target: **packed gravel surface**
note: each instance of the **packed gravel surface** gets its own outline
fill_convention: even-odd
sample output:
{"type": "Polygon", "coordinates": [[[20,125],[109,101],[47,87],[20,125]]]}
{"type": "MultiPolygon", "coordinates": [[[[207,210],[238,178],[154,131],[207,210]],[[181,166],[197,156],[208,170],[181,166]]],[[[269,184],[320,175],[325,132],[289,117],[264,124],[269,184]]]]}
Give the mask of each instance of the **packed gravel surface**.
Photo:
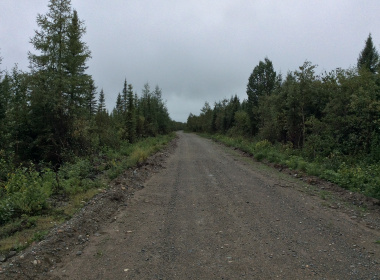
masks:
{"type": "Polygon", "coordinates": [[[112,187],[92,200],[71,220],[54,230],[45,240],[8,260],[1,268],[0,279],[234,279],[380,279],[380,244],[375,243],[380,239],[380,214],[378,201],[365,199],[316,180],[266,166],[239,152],[193,134],[178,133],[178,139],[166,150],[149,159],[146,164],[134,170],[127,170],[124,175],[113,182],[112,187]]]}

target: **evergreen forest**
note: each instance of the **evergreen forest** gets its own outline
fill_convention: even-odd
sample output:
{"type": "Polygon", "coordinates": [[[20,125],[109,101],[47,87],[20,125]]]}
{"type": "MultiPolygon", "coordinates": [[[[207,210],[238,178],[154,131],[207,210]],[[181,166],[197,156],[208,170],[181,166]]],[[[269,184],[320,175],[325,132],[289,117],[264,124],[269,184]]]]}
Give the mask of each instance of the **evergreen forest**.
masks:
{"type": "MultiPolygon", "coordinates": [[[[79,194],[83,195],[76,200],[84,200],[87,192],[105,186],[101,174],[106,173],[109,179],[113,179],[126,169],[145,160],[149,154],[156,151],[174,136],[169,133],[179,125],[171,120],[159,86],[152,88],[146,83],[141,93],[136,93],[132,85],[125,80],[120,82],[120,91],[114,108],[110,113],[106,107],[106,91],[97,88],[91,75],[86,73],[88,61],[91,57],[90,49],[83,40],[86,29],[76,10],[72,8],[70,0],[49,0],[48,12],[37,16],[38,29],[30,41],[34,50],[28,54],[30,72],[21,71],[16,65],[11,71],[1,70],[0,75],[0,225],[15,223],[8,232],[0,232],[1,238],[25,225],[32,226],[31,217],[49,212],[56,201],[69,199],[79,194]]],[[[67,217],[66,209],[62,209],[56,212],[59,219],[67,217]]]]}
{"type": "Polygon", "coordinates": [[[267,58],[257,64],[249,76],[246,90],[247,98],[241,101],[236,95],[216,102],[212,106],[206,101],[199,115],[190,114],[187,121],[188,131],[211,134],[213,138],[246,151],[259,160],[264,159],[277,165],[284,166],[326,179],[348,189],[380,199],[380,64],[378,52],[374,44],[370,33],[356,62],[356,66],[349,69],[337,69],[330,72],[316,73],[317,66],[307,60],[297,69],[289,72],[284,76],[275,72],[272,61],[267,58]]]}

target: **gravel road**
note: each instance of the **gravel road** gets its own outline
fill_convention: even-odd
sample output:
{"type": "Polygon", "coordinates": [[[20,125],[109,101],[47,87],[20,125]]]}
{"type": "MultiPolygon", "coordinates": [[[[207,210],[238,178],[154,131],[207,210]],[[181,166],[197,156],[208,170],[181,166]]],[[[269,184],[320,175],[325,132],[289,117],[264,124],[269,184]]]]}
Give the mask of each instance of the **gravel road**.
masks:
{"type": "Polygon", "coordinates": [[[85,245],[79,249],[71,249],[49,268],[41,279],[235,279],[380,279],[380,245],[375,243],[380,237],[380,230],[367,226],[343,211],[326,206],[326,202],[320,196],[312,195],[306,190],[312,187],[242,155],[228,148],[192,134],[180,133],[176,148],[165,160],[164,167],[145,182],[143,187],[125,202],[121,202],[116,212],[98,227],[95,234],[91,235],[85,245]]]}

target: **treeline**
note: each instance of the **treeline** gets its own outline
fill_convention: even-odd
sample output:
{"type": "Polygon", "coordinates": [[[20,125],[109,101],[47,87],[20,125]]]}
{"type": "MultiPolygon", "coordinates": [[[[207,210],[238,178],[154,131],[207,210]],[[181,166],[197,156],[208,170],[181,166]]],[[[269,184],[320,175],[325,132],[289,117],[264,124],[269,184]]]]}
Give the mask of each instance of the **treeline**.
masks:
{"type": "Polygon", "coordinates": [[[273,143],[290,143],[295,148],[300,149],[310,158],[331,156],[332,153],[346,155],[365,157],[368,161],[375,162],[380,161],[380,73],[379,56],[370,34],[360,55],[356,68],[346,70],[340,69],[318,75],[314,72],[317,66],[307,61],[297,70],[288,72],[285,78],[275,72],[271,61],[267,57],[256,66],[249,78],[247,86],[247,99],[242,101],[236,96],[215,103],[212,108],[207,101],[198,116],[190,114],[187,123],[188,129],[199,132],[218,133],[254,137],[259,140],[265,139],[273,143]]]}
{"type": "MultiPolygon", "coordinates": [[[[236,96],[216,102],[212,108],[207,101],[198,116],[190,114],[187,121],[187,126],[190,131],[230,136],[230,140],[242,137],[253,144],[259,142],[258,147],[265,146],[264,152],[272,161],[287,165],[291,162],[298,161],[300,166],[307,171],[306,161],[314,164],[309,168],[312,175],[319,175],[353,190],[360,191],[368,195],[380,198],[380,107],[380,70],[379,55],[373,44],[371,35],[369,35],[357,61],[357,67],[345,70],[338,69],[320,74],[315,73],[316,66],[307,61],[295,71],[289,71],[285,77],[275,72],[271,61],[267,57],[256,66],[249,77],[246,92],[248,98],[242,101],[236,96]],[[286,155],[291,158],[286,159],[278,153],[286,155]]],[[[248,149],[262,157],[262,151],[253,147],[248,149]]],[[[297,167],[297,163],[291,165],[297,167]]]]}
{"type": "Polygon", "coordinates": [[[38,28],[30,42],[36,51],[28,54],[30,65],[30,72],[21,71],[16,66],[10,71],[0,71],[0,181],[4,181],[11,166],[30,163],[37,164],[42,162],[49,163],[56,169],[64,162],[75,156],[87,155],[102,146],[115,147],[125,140],[131,143],[145,137],[168,133],[174,124],[170,118],[165,103],[162,98],[162,91],[158,86],[152,91],[147,83],[140,96],[135,93],[131,84],[120,81],[121,94],[119,94],[115,108],[112,112],[108,112],[105,103],[105,92],[101,89],[98,97],[97,88],[91,76],[86,73],[87,63],[91,56],[89,49],[82,39],[86,30],[83,22],[79,19],[77,11],[73,10],[69,0],[50,0],[48,13],[37,17],[38,28]]]}

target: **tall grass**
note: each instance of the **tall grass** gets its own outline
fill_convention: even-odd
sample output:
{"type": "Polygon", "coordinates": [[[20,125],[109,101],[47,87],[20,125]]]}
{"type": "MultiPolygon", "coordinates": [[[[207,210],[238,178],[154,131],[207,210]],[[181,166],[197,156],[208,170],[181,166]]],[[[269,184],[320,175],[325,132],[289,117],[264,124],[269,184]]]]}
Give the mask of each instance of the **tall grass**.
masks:
{"type": "Polygon", "coordinates": [[[175,134],[147,138],[134,144],[124,143],[118,151],[112,150],[107,151],[108,162],[110,163],[109,169],[107,171],[107,175],[110,179],[114,179],[117,177],[127,169],[142,163],[151,155],[162,149],[167,143],[175,137],[175,134]]]}

